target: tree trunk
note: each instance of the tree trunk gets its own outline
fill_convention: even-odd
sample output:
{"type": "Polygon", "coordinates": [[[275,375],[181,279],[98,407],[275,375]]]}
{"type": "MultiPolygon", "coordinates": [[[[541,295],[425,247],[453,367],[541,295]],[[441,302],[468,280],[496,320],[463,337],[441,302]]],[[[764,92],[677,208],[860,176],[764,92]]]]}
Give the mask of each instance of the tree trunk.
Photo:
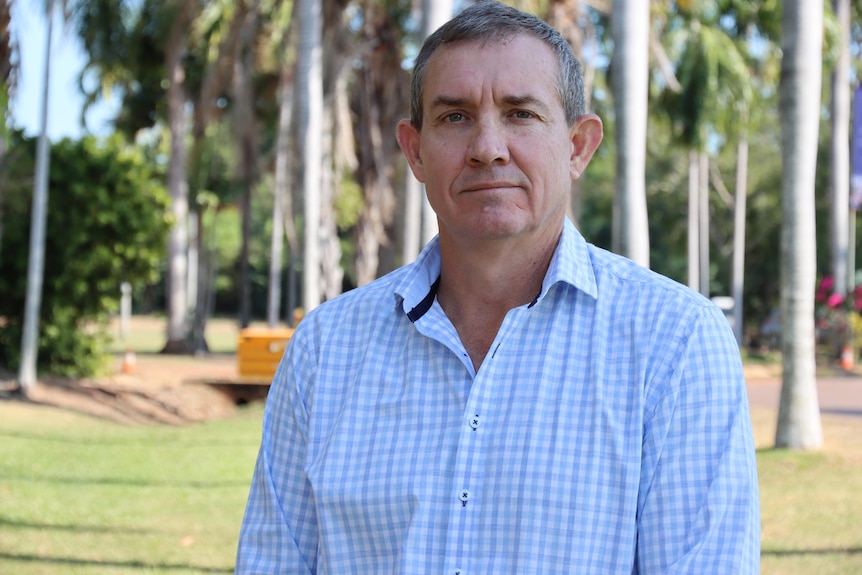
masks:
{"type": "Polygon", "coordinates": [[[40,316],[44,270],[44,260],[50,157],[50,149],[47,133],[51,54],[51,47],[53,32],[53,1],[48,1],[46,8],[47,27],[41,108],[40,134],[37,143],[37,154],[32,202],[30,235],[24,315],[21,346],[21,360],[19,369],[18,384],[26,396],[36,385],[39,341],[40,316]]]}
{"type": "MultiPolygon", "coordinates": [[[[192,117],[192,142],[190,163],[192,172],[191,181],[205,182],[207,177],[203,176],[209,170],[203,157],[208,144],[206,136],[207,127],[211,124],[218,112],[217,100],[231,82],[239,38],[248,10],[246,2],[239,2],[235,7],[227,32],[223,40],[219,43],[217,57],[207,62],[199,94],[194,104],[194,109],[192,117]]],[[[197,223],[196,245],[198,257],[196,281],[189,283],[188,289],[196,292],[191,331],[192,348],[196,354],[209,351],[205,337],[206,325],[211,316],[214,303],[213,292],[213,279],[216,274],[216,259],[214,255],[210,235],[205,227],[207,220],[204,213],[211,206],[199,206],[194,210],[197,223]]]]}
{"type": "Polygon", "coordinates": [[[323,111],[321,159],[320,210],[321,287],[323,297],[327,300],[334,298],[342,292],[344,273],[336,209],[339,189],[346,173],[356,167],[353,126],[349,108],[348,83],[353,55],[353,44],[347,39],[353,37],[343,24],[345,19],[343,13],[347,4],[346,0],[325,3],[323,15],[323,45],[327,48],[323,55],[323,111]]]}
{"type": "Polygon", "coordinates": [[[188,353],[189,347],[187,280],[188,262],[188,190],[185,141],[186,131],[185,105],[186,101],[185,72],[183,64],[183,57],[191,16],[191,1],[185,0],[178,6],[165,51],[165,65],[168,82],[167,96],[169,129],[171,143],[168,164],[168,189],[171,199],[171,209],[175,222],[168,239],[168,273],[166,294],[167,318],[167,339],[163,353],[188,353]]]}
{"type": "Polygon", "coordinates": [[[695,291],[700,291],[699,239],[700,235],[699,228],[699,156],[696,150],[692,149],[688,153],[688,203],[687,218],[688,222],[687,251],[688,286],[695,291]]]}
{"type": "Polygon", "coordinates": [[[614,0],[611,21],[615,49],[611,80],[616,118],[617,151],[616,174],[616,205],[620,211],[617,251],[645,267],[649,267],[649,236],[645,184],[646,143],[649,35],[649,3],[638,0],[614,0]]]}
{"type": "Polygon", "coordinates": [[[213,285],[215,256],[211,247],[213,241],[207,241],[206,235],[205,214],[206,206],[199,206],[194,213],[197,231],[194,240],[196,244],[197,260],[197,268],[196,281],[190,285],[190,289],[196,289],[196,294],[191,332],[191,337],[193,353],[198,354],[207,353],[209,349],[205,336],[206,327],[212,306],[213,285]]]}
{"type": "MultiPolygon", "coordinates": [[[[743,298],[744,276],[747,196],[748,142],[747,129],[744,129],[737,146],[737,157],[734,210],[733,252],[731,281],[732,285],[733,309],[733,322],[734,332],[738,345],[743,346],[743,298]]],[[[743,120],[747,125],[748,117],[745,113],[743,120]]]]}
{"type": "Polygon", "coordinates": [[[849,158],[850,124],[850,0],[834,0],[834,9],[840,30],[839,55],[832,76],[830,157],[831,209],[830,219],[832,270],[836,292],[845,295],[853,288],[853,279],[848,272],[849,202],[849,186],[850,162],[849,158]]]}
{"type": "Polygon", "coordinates": [[[327,300],[334,298],[341,293],[343,277],[343,271],[341,265],[341,247],[337,232],[337,226],[335,208],[335,199],[338,175],[335,169],[333,158],[334,124],[333,99],[331,94],[325,101],[322,130],[321,155],[320,213],[321,271],[321,289],[323,297],[327,300]]]}
{"type": "Polygon", "coordinates": [[[254,41],[258,25],[258,9],[248,11],[245,17],[237,44],[237,52],[234,58],[233,90],[234,104],[233,108],[234,126],[238,147],[238,181],[241,192],[240,202],[241,224],[241,246],[239,262],[239,328],[246,328],[251,322],[251,287],[249,253],[251,238],[251,207],[253,192],[256,182],[256,130],[253,83],[251,75],[254,68],[254,41]]]}
{"type": "MultiPolygon", "coordinates": [[[[283,252],[287,222],[292,223],[292,208],[289,193],[289,181],[290,170],[289,145],[291,130],[292,89],[287,68],[283,66],[280,71],[279,82],[279,118],[276,139],[276,151],[273,193],[273,205],[269,271],[268,276],[267,322],[269,327],[276,327],[280,317],[283,252]]],[[[295,232],[290,225],[292,234],[286,234],[289,245],[295,243],[295,232]]]]}
{"type": "Polygon", "coordinates": [[[306,313],[321,303],[319,226],[320,222],[321,152],[323,91],[322,68],[322,28],[321,3],[315,0],[299,0],[297,13],[299,36],[298,69],[296,82],[299,132],[302,144],[303,172],[304,255],[303,260],[303,306],[306,313]]]}
{"type": "Polygon", "coordinates": [[[709,220],[709,156],[704,150],[698,153],[699,164],[698,171],[698,237],[699,255],[698,259],[699,269],[699,285],[700,291],[705,297],[710,297],[710,266],[709,231],[710,227],[709,220]]]}
{"type": "Polygon", "coordinates": [[[356,79],[356,93],[359,119],[357,129],[359,164],[358,180],[363,188],[365,207],[356,226],[356,280],[359,285],[366,284],[390,270],[395,263],[392,257],[396,202],[392,181],[395,165],[401,155],[393,135],[407,101],[407,82],[401,63],[400,41],[402,32],[389,17],[385,6],[370,1],[365,3],[363,39],[370,48],[356,79]]]}
{"type": "Polygon", "coordinates": [[[817,449],[823,444],[816,385],[815,359],[814,307],[816,274],[815,217],[815,179],[818,137],[822,64],[823,0],[784,0],[782,21],[782,59],[779,92],[782,139],[782,173],[781,289],[783,378],[776,434],[776,446],[799,449],[817,449]]]}

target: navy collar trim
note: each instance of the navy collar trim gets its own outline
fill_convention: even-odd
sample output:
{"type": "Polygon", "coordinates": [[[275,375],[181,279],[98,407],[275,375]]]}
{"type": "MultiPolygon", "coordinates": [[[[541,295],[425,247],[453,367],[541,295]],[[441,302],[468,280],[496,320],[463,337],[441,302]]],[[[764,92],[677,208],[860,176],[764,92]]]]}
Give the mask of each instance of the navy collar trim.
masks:
{"type": "Polygon", "coordinates": [[[428,293],[407,315],[408,319],[414,323],[420,319],[431,307],[436,296],[440,283],[440,276],[433,282],[428,293]]]}

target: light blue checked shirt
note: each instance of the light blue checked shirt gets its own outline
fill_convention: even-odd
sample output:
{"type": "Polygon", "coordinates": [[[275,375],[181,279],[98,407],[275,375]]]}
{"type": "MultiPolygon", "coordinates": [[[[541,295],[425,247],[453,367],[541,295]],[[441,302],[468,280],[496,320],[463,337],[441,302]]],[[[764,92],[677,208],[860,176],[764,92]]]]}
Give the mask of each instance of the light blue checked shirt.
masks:
{"type": "Polygon", "coordinates": [[[759,503],[753,440],[739,351],[721,311],[700,295],[627,260],[589,245],[568,220],[537,300],[509,311],[485,360],[476,373],[453,326],[435,300],[433,285],[441,273],[437,241],[431,242],[415,263],[322,305],[306,317],[295,332],[276,375],[267,400],[262,440],[239,542],[237,574],[407,574],[755,574],[759,572],[759,503]]]}

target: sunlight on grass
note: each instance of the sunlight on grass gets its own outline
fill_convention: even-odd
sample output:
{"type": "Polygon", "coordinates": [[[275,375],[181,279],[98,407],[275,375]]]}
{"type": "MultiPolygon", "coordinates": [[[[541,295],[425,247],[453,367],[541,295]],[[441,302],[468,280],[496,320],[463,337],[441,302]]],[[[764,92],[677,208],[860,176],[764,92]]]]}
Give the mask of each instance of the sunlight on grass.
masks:
{"type": "Polygon", "coordinates": [[[862,573],[862,443],[862,421],[831,416],[823,416],[824,449],[812,453],[773,449],[776,413],[765,410],[753,410],[752,417],[758,453],[758,465],[761,493],[762,533],[762,573],[789,575],[831,574],[852,575],[862,573]]]}
{"type": "Polygon", "coordinates": [[[186,427],[123,426],[45,407],[6,402],[0,404],[0,573],[32,574],[183,573],[232,573],[237,536],[258,444],[262,408],[260,404],[240,409],[233,418],[186,427]]]}
{"type": "MultiPolygon", "coordinates": [[[[152,574],[231,573],[239,528],[259,439],[262,405],[258,403],[242,408],[229,419],[182,427],[124,426],[51,408],[7,401],[0,403],[0,574],[152,574]]],[[[769,410],[755,409],[752,413],[758,456],[762,510],[762,573],[786,575],[857,575],[862,569],[862,420],[832,416],[822,418],[826,445],[822,451],[804,453],[772,449],[776,415],[769,410]]]]}
{"type": "MultiPolygon", "coordinates": [[[[164,317],[158,316],[133,316],[127,328],[124,340],[122,336],[119,319],[114,320],[109,329],[109,334],[114,338],[110,351],[114,353],[120,353],[128,349],[132,350],[138,353],[157,353],[164,347],[166,340],[166,321],[164,317]]],[[[227,318],[212,318],[207,322],[206,339],[211,353],[236,353],[237,339],[240,331],[236,320],[227,318]]],[[[265,327],[265,322],[254,322],[250,325],[256,327],[265,327]]]]}

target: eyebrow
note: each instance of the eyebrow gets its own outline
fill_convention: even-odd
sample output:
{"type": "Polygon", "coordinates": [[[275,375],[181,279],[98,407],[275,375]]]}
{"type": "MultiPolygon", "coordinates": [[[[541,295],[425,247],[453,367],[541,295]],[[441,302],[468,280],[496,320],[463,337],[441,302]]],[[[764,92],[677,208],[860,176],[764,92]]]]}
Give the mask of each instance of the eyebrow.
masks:
{"type": "Polygon", "coordinates": [[[464,105],[467,100],[463,98],[442,95],[437,97],[429,104],[431,109],[438,107],[459,107],[464,105]]]}
{"type": "MultiPolygon", "coordinates": [[[[543,109],[547,107],[543,101],[529,94],[517,95],[506,95],[502,98],[502,102],[511,106],[522,106],[526,105],[539,107],[543,109]]],[[[430,104],[431,109],[438,107],[461,107],[470,101],[465,98],[442,95],[435,98],[430,104]]]]}

